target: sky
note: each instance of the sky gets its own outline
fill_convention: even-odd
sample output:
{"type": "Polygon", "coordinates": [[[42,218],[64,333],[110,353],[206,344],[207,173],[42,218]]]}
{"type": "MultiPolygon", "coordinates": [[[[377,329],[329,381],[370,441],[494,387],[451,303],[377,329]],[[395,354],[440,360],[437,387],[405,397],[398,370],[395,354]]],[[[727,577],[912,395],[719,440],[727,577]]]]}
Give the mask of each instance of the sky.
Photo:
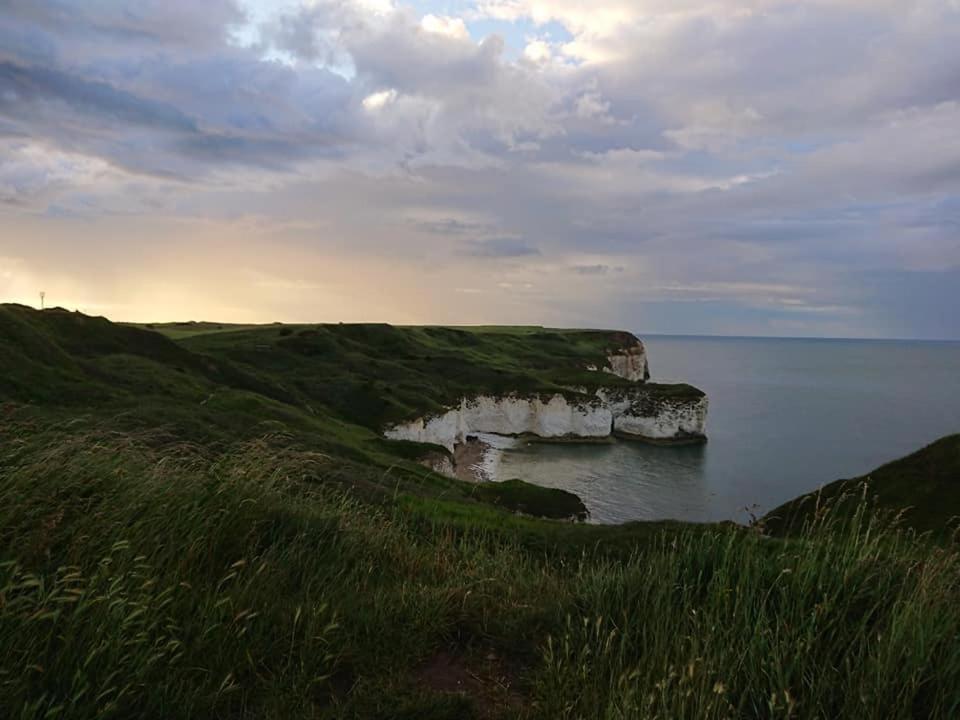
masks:
{"type": "Polygon", "coordinates": [[[492,323],[625,328],[643,333],[960,339],[960,0],[28,0],[0,0],[0,302],[53,305],[133,321],[492,323]]]}

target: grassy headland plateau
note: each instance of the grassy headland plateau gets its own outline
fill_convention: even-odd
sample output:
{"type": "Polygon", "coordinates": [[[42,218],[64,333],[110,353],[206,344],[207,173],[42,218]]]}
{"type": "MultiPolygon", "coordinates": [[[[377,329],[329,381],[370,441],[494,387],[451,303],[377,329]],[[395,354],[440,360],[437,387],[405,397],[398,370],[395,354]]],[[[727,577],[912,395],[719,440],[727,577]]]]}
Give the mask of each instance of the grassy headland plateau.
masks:
{"type": "MultiPolygon", "coordinates": [[[[0,713],[15,718],[691,718],[956,717],[960,708],[960,559],[945,522],[955,512],[960,455],[955,437],[874,474],[880,506],[840,501],[773,538],[754,528],[651,523],[602,528],[514,514],[517,509],[549,516],[577,511],[573,501],[518,482],[501,488],[463,483],[430,472],[416,462],[428,448],[381,438],[383,424],[439,410],[473,392],[563,393],[570,387],[623,386],[621,378],[585,370],[625,341],[615,333],[519,329],[392,328],[386,325],[132,328],[65,311],[0,306],[0,713]],[[935,538],[892,521],[903,503],[921,506],[911,487],[921,489],[923,506],[942,510],[916,524],[935,538]]],[[[663,393],[697,393],[685,385],[663,393]]]]}

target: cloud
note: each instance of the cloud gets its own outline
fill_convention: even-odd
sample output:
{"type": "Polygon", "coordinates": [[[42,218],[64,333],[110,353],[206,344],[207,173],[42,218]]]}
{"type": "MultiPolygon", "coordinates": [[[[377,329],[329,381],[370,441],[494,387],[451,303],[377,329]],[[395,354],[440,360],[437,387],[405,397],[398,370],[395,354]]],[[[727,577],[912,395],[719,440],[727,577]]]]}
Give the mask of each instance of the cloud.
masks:
{"type": "Polygon", "coordinates": [[[471,235],[475,236],[488,235],[494,230],[493,226],[483,223],[465,221],[454,218],[446,218],[438,220],[425,220],[417,221],[413,224],[422,231],[443,236],[471,235]]]}
{"type": "Polygon", "coordinates": [[[52,69],[22,66],[7,62],[0,62],[0,85],[3,89],[0,110],[8,117],[16,117],[26,122],[32,119],[44,109],[36,106],[49,102],[62,103],[70,111],[88,116],[93,120],[108,119],[119,125],[129,125],[183,133],[198,133],[199,129],[196,123],[176,108],[164,103],[137,97],[103,82],[91,81],[52,69]]]}
{"type": "Polygon", "coordinates": [[[94,158],[73,155],[21,140],[0,141],[0,203],[28,207],[32,207],[55,195],[58,190],[68,187],[87,187],[104,179],[111,171],[107,164],[94,158]]]}
{"type": "Polygon", "coordinates": [[[370,111],[376,111],[397,100],[398,95],[397,90],[391,89],[369,94],[362,102],[364,108],[370,111]]]}
{"type": "MultiPolygon", "coordinates": [[[[0,255],[19,256],[36,273],[80,236],[89,246],[90,262],[79,256],[71,268],[88,279],[63,280],[70,293],[102,306],[133,307],[110,296],[99,266],[115,255],[140,263],[147,244],[137,229],[162,228],[176,238],[189,228],[197,254],[231,256],[232,243],[249,243],[251,257],[290,254],[288,264],[235,277],[267,307],[270,289],[323,286],[322,296],[335,305],[346,293],[331,275],[315,280],[302,274],[314,262],[369,279],[370,308],[411,318],[444,305],[437,299],[460,288],[484,292],[486,320],[631,324],[688,332],[755,325],[759,333],[802,319],[811,328],[865,334],[960,334],[931,307],[960,305],[960,287],[949,283],[960,264],[960,147],[956,127],[960,126],[960,6],[948,0],[549,0],[484,0],[444,4],[379,0],[103,1],[0,2],[0,255]]],[[[157,231],[149,251],[160,254],[173,242],[157,231]]],[[[481,312],[455,301],[442,312],[481,312]]],[[[149,297],[178,297],[176,287],[149,297]]]]}
{"type": "Polygon", "coordinates": [[[235,0],[206,0],[202,4],[190,0],[139,0],[135,2],[87,2],[83,0],[46,0],[40,3],[30,0],[5,0],[0,9],[4,26],[18,21],[33,29],[49,29],[62,38],[69,32],[73,41],[83,43],[129,44],[137,47],[152,46],[187,48],[216,47],[225,40],[231,28],[243,22],[245,15],[235,0]]]}
{"type": "Polygon", "coordinates": [[[584,276],[605,276],[614,273],[622,272],[626,269],[621,266],[612,267],[605,264],[595,264],[591,265],[575,265],[571,268],[576,274],[584,276]]]}
{"type": "Polygon", "coordinates": [[[469,32],[463,19],[427,14],[421,20],[420,24],[421,28],[427,32],[443,35],[460,40],[467,40],[469,37],[469,32]]]}
{"type": "Polygon", "coordinates": [[[520,238],[501,237],[467,242],[467,254],[477,257],[492,258],[516,258],[537,256],[541,254],[539,249],[528,244],[520,238]]]}

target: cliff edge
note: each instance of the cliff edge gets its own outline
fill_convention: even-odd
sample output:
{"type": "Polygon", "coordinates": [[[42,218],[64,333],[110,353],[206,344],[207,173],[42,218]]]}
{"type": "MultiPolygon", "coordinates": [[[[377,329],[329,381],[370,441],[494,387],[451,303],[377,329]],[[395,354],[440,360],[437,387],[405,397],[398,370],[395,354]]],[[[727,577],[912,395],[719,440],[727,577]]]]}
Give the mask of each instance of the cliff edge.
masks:
{"type": "MultiPolygon", "coordinates": [[[[441,445],[451,451],[470,437],[479,434],[526,436],[555,440],[594,440],[616,437],[663,443],[701,442],[705,440],[708,399],[703,392],[689,385],[665,385],[649,383],[650,371],[646,350],[642,342],[630,333],[612,332],[607,334],[601,361],[565,364],[557,357],[553,369],[535,365],[534,369],[547,371],[558,387],[465,394],[438,411],[387,425],[383,429],[384,436],[389,439],[441,445]],[[571,379],[565,385],[562,380],[564,370],[571,379]]],[[[579,331],[563,331],[575,336],[579,331]]]]}

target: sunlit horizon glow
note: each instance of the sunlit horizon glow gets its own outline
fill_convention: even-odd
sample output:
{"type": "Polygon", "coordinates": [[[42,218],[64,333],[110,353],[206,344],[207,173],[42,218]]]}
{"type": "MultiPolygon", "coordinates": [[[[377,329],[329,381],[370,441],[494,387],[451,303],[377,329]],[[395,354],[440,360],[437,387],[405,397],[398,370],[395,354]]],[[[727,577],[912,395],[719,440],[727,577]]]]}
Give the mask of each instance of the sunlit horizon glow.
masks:
{"type": "Polygon", "coordinates": [[[960,5],[954,0],[387,0],[120,0],[109,2],[10,0],[0,6],[0,301],[64,307],[123,321],[316,322],[389,322],[401,324],[520,324],[622,328],[660,334],[960,339],[960,46],[960,5]]]}

